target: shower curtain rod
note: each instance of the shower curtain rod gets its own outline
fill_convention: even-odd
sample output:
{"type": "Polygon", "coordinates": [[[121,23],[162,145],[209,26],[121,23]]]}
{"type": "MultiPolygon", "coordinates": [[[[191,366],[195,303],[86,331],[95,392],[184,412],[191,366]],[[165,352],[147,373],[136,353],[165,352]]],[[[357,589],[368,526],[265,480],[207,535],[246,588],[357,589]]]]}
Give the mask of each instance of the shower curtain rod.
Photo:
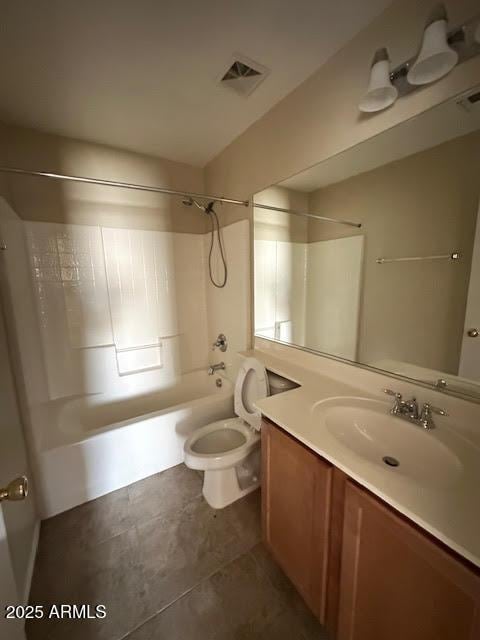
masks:
{"type": "Polygon", "coordinates": [[[362,224],[325,217],[315,214],[272,206],[252,203],[248,200],[240,200],[192,192],[181,191],[160,187],[85,177],[62,174],[52,172],[28,170],[10,167],[0,167],[0,173],[7,173],[49,178],[54,180],[67,181],[79,183],[93,184],[103,186],[158,193],[173,196],[177,196],[187,198],[198,198],[211,201],[248,207],[251,204],[255,207],[273,211],[277,211],[313,218],[322,221],[346,225],[359,228],[362,224]]]}
{"type": "Polygon", "coordinates": [[[340,219],[337,219],[321,216],[318,214],[314,214],[307,212],[284,208],[261,204],[253,203],[254,208],[260,208],[268,210],[282,212],[287,213],[295,215],[307,217],[319,220],[325,222],[335,223],[353,227],[357,228],[361,228],[361,223],[354,222],[340,219]]]}
{"type": "Polygon", "coordinates": [[[133,190],[161,193],[167,195],[189,198],[199,198],[219,202],[245,206],[249,205],[249,201],[238,200],[191,192],[174,190],[161,187],[122,182],[85,177],[61,174],[50,172],[27,170],[18,168],[0,167],[0,172],[49,178],[56,180],[92,184],[111,187],[123,188],[133,190]]]}

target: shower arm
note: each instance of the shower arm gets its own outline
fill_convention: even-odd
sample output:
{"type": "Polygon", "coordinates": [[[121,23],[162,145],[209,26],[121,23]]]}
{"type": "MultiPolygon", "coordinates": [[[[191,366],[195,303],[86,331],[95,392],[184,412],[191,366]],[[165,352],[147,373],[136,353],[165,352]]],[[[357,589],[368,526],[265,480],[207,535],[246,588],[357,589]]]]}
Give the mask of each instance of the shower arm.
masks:
{"type": "MultiPolygon", "coordinates": [[[[255,203],[248,200],[241,200],[198,193],[175,190],[162,187],[123,182],[62,174],[51,172],[29,170],[18,168],[0,166],[0,173],[5,173],[48,178],[54,180],[96,185],[156,193],[173,196],[177,196],[194,202],[196,198],[209,201],[247,207],[251,206],[269,211],[289,213],[294,215],[316,219],[320,221],[350,226],[358,228],[362,226],[360,223],[326,217],[313,213],[255,203]]],[[[209,213],[206,209],[211,205],[207,205],[204,210],[209,213]]]]}

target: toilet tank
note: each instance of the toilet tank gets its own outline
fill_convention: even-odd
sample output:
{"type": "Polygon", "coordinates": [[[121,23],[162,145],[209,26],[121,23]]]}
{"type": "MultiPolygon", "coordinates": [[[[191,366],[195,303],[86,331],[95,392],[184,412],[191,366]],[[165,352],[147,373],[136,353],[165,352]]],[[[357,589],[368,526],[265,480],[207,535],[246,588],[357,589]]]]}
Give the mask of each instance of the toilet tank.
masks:
{"type": "Polygon", "coordinates": [[[267,375],[269,383],[270,395],[275,395],[298,387],[298,384],[286,378],[268,370],[267,371],[267,375]]]}

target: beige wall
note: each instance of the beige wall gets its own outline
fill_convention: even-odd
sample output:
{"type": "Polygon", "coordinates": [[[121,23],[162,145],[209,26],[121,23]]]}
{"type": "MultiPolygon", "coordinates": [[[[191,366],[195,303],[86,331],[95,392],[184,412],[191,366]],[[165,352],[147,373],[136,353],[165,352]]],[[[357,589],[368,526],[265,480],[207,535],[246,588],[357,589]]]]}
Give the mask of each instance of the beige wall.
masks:
{"type": "MultiPolygon", "coordinates": [[[[475,58],[459,66],[445,79],[399,100],[392,108],[371,116],[362,116],[358,110],[358,102],[366,87],[371,59],[377,47],[388,46],[394,66],[414,55],[419,46],[425,21],[434,3],[430,0],[396,0],[388,9],[315,73],[239,137],[206,167],[206,184],[209,191],[228,193],[234,197],[246,198],[270,185],[274,184],[421,112],[471,87],[480,78],[480,58],[475,58]]],[[[478,0],[448,0],[446,4],[452,26],[479,12],[478,0]]],[[[224,217],[227,223],[250,214],[241,208],[229,207],[224,217]]]]}
{"type": "MultiPolygon", "coordinates": [[[[207,218],[196,208],[182,206],[181,199],[149,193],[91,185],[56,182],[42,178],[7,175],[0,175],[0,194],[4,195],[19,216],[27,220],[71,223],[197,233],[205,233],[207,218]]],[[[32,170],[40,170],[126,182],[164,186],[168,188],[198,192],[204,192],[203,170],[183,164],[112,148],[102,145],[84,142],[0,123],[0,164],[32,170]]]]}
{"type": "Polygon", "coordinates": [[[386,358],[413,363],[429,368],[456,374],[458,369],[473,240],[480,190],[480,132],[476,132],[317,191],[310,194],[310,207],[328,217],[357,219],[363,223],[359,232],[337,225],[326,225],[309,219],[309,242],[361,234],[365,235],[364,282],[360,328],[359,361],[370,363],[386,358]],[[375,262],[377,257],[394,257],[444,254],[459,249],[463,258],[457,263],[443,261],[379,264],[375,262]]]}
{"type": "MultiPolygon", "coordinates": [[[[280,212],[274,212],[254,207],[255,225],[255,239],[295,242],[307,242],[308,232],[308,218],[280,212]]],[[[301,192],[283,187],[273,186],[255,195],[255,203],[275,206],[281,208],[308,211],[309,203],[309,197],[307,193],[301,192]]]]}

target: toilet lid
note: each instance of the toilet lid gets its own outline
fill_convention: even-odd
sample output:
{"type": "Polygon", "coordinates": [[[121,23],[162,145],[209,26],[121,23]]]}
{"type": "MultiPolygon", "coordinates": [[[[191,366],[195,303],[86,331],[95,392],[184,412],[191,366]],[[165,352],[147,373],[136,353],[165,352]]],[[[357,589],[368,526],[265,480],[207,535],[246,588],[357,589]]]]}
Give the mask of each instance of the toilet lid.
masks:
{"type": "Polygon", "coordinates": [[[261,424],[261,412],[255,408],[254,403],[258,400],[269,396],[269,388],[267,374],[264,366],[256,358],[246,358],[242,364],[236,380],[234,404],[236,414],[256,430],[260,430],[261,424]]]}

